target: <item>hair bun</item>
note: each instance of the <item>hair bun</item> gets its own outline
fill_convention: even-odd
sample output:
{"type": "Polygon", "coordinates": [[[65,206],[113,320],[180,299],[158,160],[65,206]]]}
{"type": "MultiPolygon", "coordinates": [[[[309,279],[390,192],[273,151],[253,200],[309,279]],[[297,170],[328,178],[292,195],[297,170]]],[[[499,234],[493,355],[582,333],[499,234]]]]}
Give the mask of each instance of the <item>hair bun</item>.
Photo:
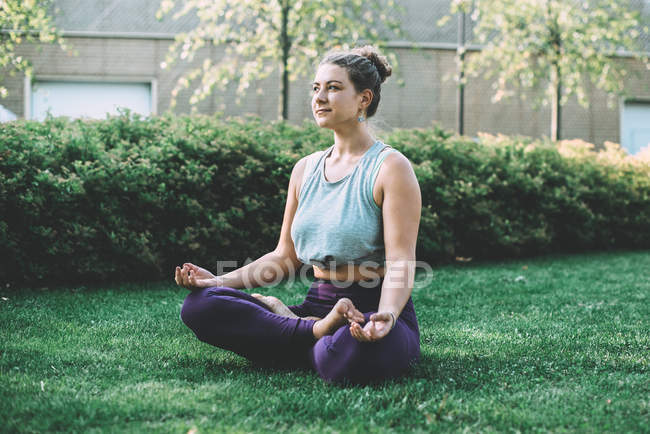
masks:
{"type": "Polygon", "coordinates": [[[351,50],[351,52],[360,56],[365,57],[375,66],[379,74],[382,84],[392,73],[392,68],[389,63],[386,57],[380,54],[376,48],[370,45],[366,45],[366,46],[355,48],[351,50]]]}

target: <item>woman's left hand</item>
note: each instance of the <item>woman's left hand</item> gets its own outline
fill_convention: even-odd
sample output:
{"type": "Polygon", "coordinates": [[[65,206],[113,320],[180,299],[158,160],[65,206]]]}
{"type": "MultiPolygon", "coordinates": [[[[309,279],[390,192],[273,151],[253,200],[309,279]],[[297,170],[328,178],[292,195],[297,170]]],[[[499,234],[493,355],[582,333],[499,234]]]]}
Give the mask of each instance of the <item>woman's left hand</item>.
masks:
{"type": "Polygon", "coordinates": [[[353,322],[350,327],[350,334],[356,339],[361,342],[373,342],[381,339],[389,333],[393,327],[394,318],[392,314],[388,312],[379,312],[370,316],[369,321],[362,327],[358,322],[353,322]]]}

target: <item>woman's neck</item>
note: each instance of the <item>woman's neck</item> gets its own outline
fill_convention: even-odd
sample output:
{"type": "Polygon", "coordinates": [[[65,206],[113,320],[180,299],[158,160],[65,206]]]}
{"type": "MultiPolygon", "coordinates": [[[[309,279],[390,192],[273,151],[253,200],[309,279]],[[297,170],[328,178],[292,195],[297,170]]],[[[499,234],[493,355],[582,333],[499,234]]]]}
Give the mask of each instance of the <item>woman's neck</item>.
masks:
{"type": "Polygon", "coordinates": [[[332,153],[336,158],[353,158],[364,154],[375,141],[368,131],[367,127],[364,125],[359,125],[358,127],[350,130],[340,131],[334,131],[334,149],[332,153]]]}

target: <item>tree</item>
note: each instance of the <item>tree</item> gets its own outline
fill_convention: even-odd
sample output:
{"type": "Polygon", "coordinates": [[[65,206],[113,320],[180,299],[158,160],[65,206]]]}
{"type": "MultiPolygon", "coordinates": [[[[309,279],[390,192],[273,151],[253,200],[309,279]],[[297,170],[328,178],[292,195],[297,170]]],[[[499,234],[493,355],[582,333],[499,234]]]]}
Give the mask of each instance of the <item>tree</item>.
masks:
{"type": "Polygon", "coordinates": [[[637,44],[641,26],[640,14],[630,8],[628,0],[473,0],[453,0],[452,12],[468,12],[475,23],[474,32],[479,44],[483,44],[482,51],[467,57],[466,71],[476,76],[479,71],[485,71],[486,78],[496,77],[493,87],[497,90],[492,100],[497,101],[513,94],[513,89],[535,88],[539,85],[544,85],[544,92],[537,102],[551,105],[551,139],[556,140],[560,138],[560,124],[561,106],[566,103],[570,96],[575,95],[579,103],[586,107],[588,103],[586,87],[589,82],[610,95],[610,104],[615,96],[624,94],[624,78],[627,72],[615,56],[623,51],[649,66],[648,59],[637,44]]]}
{"type": "Polygon", "coordinates": [[[207,57],[201,65],[182,75],[177,81],[172,93],[172,108],[176,103],[178,93],[200,77],[200,82],[190,98],[190,103],[195,104],[210,95],[215,87],[222,90],[231,82],[238,83],[237,93],[240,98],[254,81],[266,78],[279,68],[281,80],[281,115],[283,119],[288,119],[288,101],[289,83],[313,68],[316,57],[324,51],[336,48],[344,49],[357,42],[381,44],[383,34],[400,32],[398,22],[387,13],[397,10],[393,0],[256,0],[238,1],[216,0],[163,0],[157,15],[158,20],[178,8],[172,16],[176,19],[194,10],[199,20],[198,26],[189,32],[179,34],[169,49],[162,67],[167,68],[178,58],[191,62],[198,50],[209,43],[225,46],[225,56],[215,63],[207,57]]]}
{"type": "MultiPolygon", "coordinates": [[[[24,72],[27,77],[31,77],[32,71],[32,66],[29,60],[18,54],[16,50],[19,45],[26,42],[58,43],[64,51],[67,47],[63,39],[54,26],[49,11],[52,5],[52,0],[0,0],[0,70],[3,74],[8,72],[10,76],[14,76],[16,72],[24,72]]],[[[0,96],[4,98],[7,94],[7,89],[0,85],[0,96]]]]}

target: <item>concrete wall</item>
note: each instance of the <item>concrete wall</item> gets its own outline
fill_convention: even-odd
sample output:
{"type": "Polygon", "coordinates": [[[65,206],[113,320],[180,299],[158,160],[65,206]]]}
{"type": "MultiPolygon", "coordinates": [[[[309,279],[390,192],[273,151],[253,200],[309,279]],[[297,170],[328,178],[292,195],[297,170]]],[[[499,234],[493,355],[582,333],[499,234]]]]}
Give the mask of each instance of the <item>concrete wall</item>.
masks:
{"type": "MultiPolygon", "coordinates": [[[[66,42],[79,52],[77,56],[69,56],[56,46],[21,46],[21,54],[29,58],[33,63],[35,80],[44,77],[66,80],[84,80],[90,78],[96,80],[112,81],[117,80],[155,80],[157,89],[157,114],[169,109],[172,91],[178,78],[189,68],[199,66],[207,56],[217,61],[223,52],[216,47],[205,47],[195,58],[191,65],[180,61],[164,71],[159,67],[172,41],[168,39],[86,38],[76,38],[68,37],[66,42]]],[[[278,88],[271,79],[257,85],[265,88],[265,96],[257,95],[254,89],[243,100],[241,105],[234,104],[235,88],[229,89],[218,98],[207,98],[196,105],[196,110],[203,113],[211,113],[220,110],[229,115],[238,115],[246,113],[257,113],[271,119],[276,117],[278,88]]],[[[24,109],[24,76],[6,77],[4,83],[10,95],[0,103],[21,117],[25,116],[24,109]]],[[[179,113],[189,113],[192,109],[188,101],[193,89],[189,89],[180,93],[175,111],[179,113]]]]}
{"type": "MultiPolygon", "coordinates": [[[[172,41],[167,39],[68,37],[67,42],[78,51],[79,56],[68,56],[55,46],[22,46],[21,53],[33,61],[35,78],[43,77],[69,79],[89,77],[106,81],[136,79],[155,79],[157,86],[157,112],[161,113],[169,108],[171,91],[177,79],[188,66],[181,61],[168,70],[159,68],[172,41]]],[[[373,122],[376,129],[427,127],[435,123],[449,129],[455,128],[456,88],[454,81],[442,79],[455,70],[454,51],[442,48],[413,50],[399,47],[395,51],[399,61],[399,70],[386,83],[382,91],[382,101],[373,122]]],[[[491,103],[492,91],[490,82],[480,79],[472,79],[466,87],[465,112],[465,134],[475,135],[479,132],[517,134],[538,137],[549,134],[550,107],[533,107],[531,92],[525,102],[516,97],[497,103],[491,103]]],[[[598,144],[608,140],[618,142],[620,133],[619,99],[614,99],[612,106],[608,107],[607,97],[600,91],[592,89],[590,93],[591,103],[586,109],[571,100],[563,109],[563,138],[580,138],[598,144]]],[[[257,114],[265,119],[276,119],[279,111],[279,76],[276,74],[254,86],[242,99],[241,105],[235,103],[236,95],[234,85],[224,92],[217,92],[196,106],[196,110],[203,113],[222,111],[227,115],[257,114]]],[[[640,64],[630,59],[619,59],[629,71],[626,84],[629,96],[640,100],[650,100],[650,71],[640,64]]],[[[310,83],[313,77],[309,76],[292,83],[290,91],[290,120],[297,123],[310,118],[310,83]]],[[[0,103],[20,117],[24,116],[24,76],[5,77],[3,81],[10,94],[0,103]]],[[[206,56],[218,61],[223,52],[217,47],[206,47],[195,59],[192,66],[198,66],[206,56]]],[[[175,112],[190,113],[189,91],[181,92],[175,112]]]]}

